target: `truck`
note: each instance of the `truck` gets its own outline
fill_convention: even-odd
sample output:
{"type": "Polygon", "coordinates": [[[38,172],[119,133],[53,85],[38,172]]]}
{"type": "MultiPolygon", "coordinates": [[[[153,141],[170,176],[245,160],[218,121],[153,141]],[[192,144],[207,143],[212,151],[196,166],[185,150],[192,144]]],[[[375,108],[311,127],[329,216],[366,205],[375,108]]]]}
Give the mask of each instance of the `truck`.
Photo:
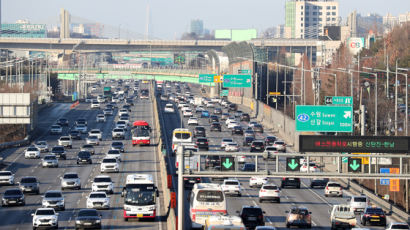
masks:
{"type": "Polygon", "coordinates": [[[356,226],[356,222],[357,222],[355,214],[352,209],[350,205],[342,204],[338,205],[334,205],[330,213],[331,229],[334,230],[332,229],[344,228],[342,229],[349,228],[347,229],[353,228],[356,226]]]}
{"type": "Polygon", "coordinates": [[[111,87],[109,86],[105,87],[103,89],[103,94],[105,98],[111,100],[112,96],[111,87]]]}

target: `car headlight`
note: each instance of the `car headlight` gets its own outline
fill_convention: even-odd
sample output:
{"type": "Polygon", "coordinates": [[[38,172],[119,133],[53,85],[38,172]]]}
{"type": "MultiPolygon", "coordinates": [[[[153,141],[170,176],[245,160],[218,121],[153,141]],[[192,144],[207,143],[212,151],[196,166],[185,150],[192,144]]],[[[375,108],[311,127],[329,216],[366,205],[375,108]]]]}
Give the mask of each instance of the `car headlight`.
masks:
{"type": "Polygon", "coordinates": [[[131,211],[131,208],[129,207],[124,207],[124,210],[127,211],[131,211]]]}
{"type": "Polygon", "coordinates": [[[97,218],[96,223],[101,223],[101,221],[102,220],[98,219],[97,218]]]}
{"type": "Polygon", "coordinates": [[[154,211],[155,210],[155,206],[153,206],[149,208],[149,211],[154,211]]]}
{"type": "Polygon", "coordinates": [[[47,205],[48,202],[44,200],[42,201],[42,205],[47,205]]]}
{"type": "Polygon", "coordinates": [[[75,223],[77,224],[81,224],[81,221],[80,220],[76,220],[75,223]]]}

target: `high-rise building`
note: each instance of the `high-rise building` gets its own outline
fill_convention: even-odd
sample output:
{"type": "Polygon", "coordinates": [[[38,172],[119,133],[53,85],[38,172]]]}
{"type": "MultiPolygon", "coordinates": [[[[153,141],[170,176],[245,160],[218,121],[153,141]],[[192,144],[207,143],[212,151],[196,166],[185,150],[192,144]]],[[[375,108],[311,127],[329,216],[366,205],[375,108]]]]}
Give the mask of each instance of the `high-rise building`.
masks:
{"type": "Polygon", "coordinates": [[[61,25],[60,26],[60,38],[70,38],[70,26],[69,28],[70,22],[70,16],[67,10],[61,8],[60,13],[60,21],[61,25]]]}
{"type": "Polygon", "coordinates": [[[194,33],[199,36],[201,36],[203,33],[204,28],[203,25],[203,21],[198,19],[196,20],[191,20],[190,27],[190,33],[194,33]]]}
{"type": "Polygon", "coordinates": [[[339,3],[334,0],[290,0],[286,2],[285,11],[285,29],[284,33],[287,38],[303,38],[301,39],[317,38],[324,35],[324,26],[337,26],[340,24],[339,11],[339,3]]]}

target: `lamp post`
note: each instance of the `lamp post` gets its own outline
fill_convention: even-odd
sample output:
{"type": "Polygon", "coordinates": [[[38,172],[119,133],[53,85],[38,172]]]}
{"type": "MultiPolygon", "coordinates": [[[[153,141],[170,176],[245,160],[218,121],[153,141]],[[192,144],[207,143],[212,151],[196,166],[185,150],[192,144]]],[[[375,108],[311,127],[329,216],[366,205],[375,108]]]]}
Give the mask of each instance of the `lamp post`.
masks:
{"type": "MultiPolygon", "coordinates": [[[[401,74],[405,76],[405,84],[406,88],[405,91],[406,95],[405,104],[406,104],[405,113],[406,118],[405,121],[406,126],[405,129],[406,136],[408,136],[408,86],[409,88],[408,83],[408,74],[399,73],[397,74],[401,74]]],[[[396,68],[401,71],[405,71],[408,72],[409,70],[410,69],[400,68],[396,68]]]]}

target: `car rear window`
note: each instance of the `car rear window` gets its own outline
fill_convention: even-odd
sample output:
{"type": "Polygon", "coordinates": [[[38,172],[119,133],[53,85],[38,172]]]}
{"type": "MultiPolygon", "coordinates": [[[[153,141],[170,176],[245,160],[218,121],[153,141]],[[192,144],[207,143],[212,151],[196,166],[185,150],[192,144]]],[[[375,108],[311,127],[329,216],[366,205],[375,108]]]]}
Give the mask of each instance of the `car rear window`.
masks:
{"type": "Polygon", "coordinates": [[[367,198],[366,200],[366,197],[354,197],[354,202],[366,202],[367,198]]]}
{"type": "Polygon", "coordinates": [[[63,178],[68,179],[73,179],[78,178],[78,175],[76,174],[65,174],[63,178]]]}
{"type": "Polygon", "coordinates": [[[409,229],[409,226],[408,225],[400,224],[393,224],[391,227],[391,229],[409,229]]]}
{"type": "Polygon", "coordinates": [[[276,186],[270,185],[267,185],[263,186],[263,189],[270,190],[276,190],[279,188],[276,186]]]}
{"type": "Polygon", "coordinates": [[[221,202],[225,199],[224,198],[222,191],[216,191],[202,190],[198,192],[197,197],[197,201],[202,202],[221,202]]]}
{"type": "Polygon", "coordinates": [[[382,209],[378,208],[368,208],[366,211],[366,213],[371,214],[382,214],[384,213],[382,209]]]}
{"type": "Polygon", "coordinates": [[[247,215],[251,215],[253,216],[258,215],[256,216],[262,215],[262,210],[259,208],[244,208],[242,213],[247,215]]]}
{"type": "Polygon", "coordinates": [[[23,178],[21,179],[21,183],[36,183],[37,181],[37,179],[32,177],[27,177],[29,178],[23,178]]]}
{"type": "Polygon", "coordinates": [[[341,185],[336,183],[330,183],[326,186],[331,187],[341,187],[341,185]]]}
{"type": "Polygon", "coordinates": [[[226,180],[225,185],[239,185],[239,182],[235,181],[227,181],[226,180]]]}

